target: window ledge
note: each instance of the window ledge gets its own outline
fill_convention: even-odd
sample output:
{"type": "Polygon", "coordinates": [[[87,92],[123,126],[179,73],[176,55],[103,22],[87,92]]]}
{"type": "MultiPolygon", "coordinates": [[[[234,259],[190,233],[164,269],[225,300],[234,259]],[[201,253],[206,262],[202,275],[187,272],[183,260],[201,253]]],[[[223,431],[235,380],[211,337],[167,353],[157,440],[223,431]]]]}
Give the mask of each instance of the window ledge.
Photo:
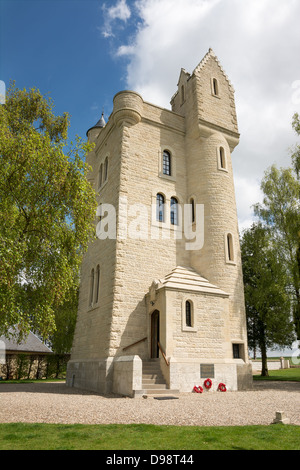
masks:
{"type": "Polygon", "coordinates": [[[226,168],[218,167],[219,172],[220,171],[228,174],[228,169],[226,168]]]}
{"type": "Polygon", "coordinates": [[[108,178],[106,181],[105,180],[99,188],[98,186],[98,193],[103,190],[103,188],[107,185],[108,181],[108,178]]]}
{"type": "Polygon", "coordinates": [[[165,179],[172,182],[176,182],[176,178],[174,176],[170,175],[166,175],[160,172],[158,176],[163,179],[165,179]]]}
{"type": "Polygon", "coordinates": [[[198,331],[197,328],[185,326],[182,326],[182,331],[189,332],[196,332],[198,331]]]}
{"type": "Polygon", "coordinates": [[[234,261],[226,260],[226,264],[236,266],[237,263],[234,261]]]}
{"type": "Polygon", "coordinates": [[[97,303],[90,305],[89,304],[88,311],[89,312],[96,309],[100,306],[100,304],[98,301],[97,303]]]}

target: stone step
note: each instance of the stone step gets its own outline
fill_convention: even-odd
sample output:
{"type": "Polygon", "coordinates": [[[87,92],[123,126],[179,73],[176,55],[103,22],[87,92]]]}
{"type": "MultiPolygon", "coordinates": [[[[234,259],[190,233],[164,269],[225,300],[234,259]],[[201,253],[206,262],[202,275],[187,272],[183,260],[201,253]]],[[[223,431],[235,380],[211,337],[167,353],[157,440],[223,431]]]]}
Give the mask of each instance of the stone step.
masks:
{"type": "Polygon", "coordinates": [[[161,378],[163,381],[164,379],[164,378],[161,372],[156,373],[156,372],[151,373],[147,372],[148,373],[142,373],[142,377],[144,378],[148,378],[152,379],[161,378]]]}
{"type": "Polygon", "coordinates": [[[153,397],[157,396],[163,398],[164,396],[169,397],[180,394],[178,390],[171,390],[167,388],[166,382],[160,368],[160,359],[154,359],[143,363],[142,374],[142,383],[143,395],[146,397],[153,397]]]}
{"type": "Polygon", "coordinates": [[[166,384],[158,383],[152,383],[144,384],[143,382],[142,387],[143,389],[154,390],[154,389],[157,390],[163,389],[165,390],[167,389],[167,385],[166,384]]]}
{"type": "Polygon", "coordinates": [[[165,382],[163,378],[154,378],[156,379],[151,378],[147,378],[143,377],[142,379],[142,383],[144,384],[155,383],[160,384],[158,383],[164,384],[165,382]]]}
{"type": "Polygon", "coordinates": [[[144,389],[144,395],[146,395],[148,397],[152,397],[159,396],[163,398],[163,397],[178,396],[179,394],[179,390],[163,389],[155,389],[157,390],[149,389],[144,389]]]}
{"type": "Polygon", "coordinates": [[[142,370],[145,371],[160,371],[160,369],[159,365],[155,364],[154,365],[150,364],[151,365],[144,365],[143,363],[143,367],[142,370]]]}
{"type": "Polygon", "coordinates": [[[166,399],[174,396],[175,397],[179,395],[179,390],[173,390],[162,388],[153,389],[147,388],[143,388],[142,390],[138,390],[134,391],[134,396],[137,397],[141,397],[148,398],[146,397],[153,398],[158,397],[162,399],[166,398],[166,399]]]}

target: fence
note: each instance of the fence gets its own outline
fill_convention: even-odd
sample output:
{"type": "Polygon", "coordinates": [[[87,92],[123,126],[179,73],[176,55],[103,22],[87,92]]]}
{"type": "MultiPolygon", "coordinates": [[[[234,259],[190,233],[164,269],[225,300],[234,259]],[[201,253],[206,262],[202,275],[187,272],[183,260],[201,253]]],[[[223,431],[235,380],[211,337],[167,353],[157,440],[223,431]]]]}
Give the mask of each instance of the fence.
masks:
{"type": "Polygon", "coordinates": [[[59,378],[65,378],[67,365],[70,355],[68,354],[46,354],[48,355],[19,353],[20,354],[6,354],[6,359],[4,364],[0,364],[0,379],[3,380],[18,379],[16,380],[25,379],[36,379],[59,378]]]}
{"type": "MultiPolygon", "coordinates": [[[[290,363],[289,359],[281,358],[278,360],[268,360],[267,363],[268,370],[276,370],[290,368],[290,363]]],[[[261,370],[262,368],[262,361],[256,360],[252,361],[251,360],[252,366],[252,370],[261,370]]]]}

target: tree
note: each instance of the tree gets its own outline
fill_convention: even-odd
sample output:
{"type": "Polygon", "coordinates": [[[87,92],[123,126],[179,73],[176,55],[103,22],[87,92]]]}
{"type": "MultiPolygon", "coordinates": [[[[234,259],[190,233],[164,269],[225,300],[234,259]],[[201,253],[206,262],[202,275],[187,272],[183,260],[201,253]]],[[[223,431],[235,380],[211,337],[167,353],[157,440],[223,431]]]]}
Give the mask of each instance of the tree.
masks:
{"type": "Polygon", "coordinates": [[[290,299],[288,294],[285,289],[286,285],[287,274],[283,263],[277,249],[273,246],[272,239],[269,232],[261,223],[257,223],[243,233],[241,244],[242,259],[245,295],[245,299],[249,346],[253,348],[259,347],[262,358],[262,376],[268,376],[267,359],[267,349],[275,346],[279,346],[283,347],[291,345],[293,340],[293,326],[290,313],[290,299]]]}
{"type": "MultiPolygon", "coordinates": [[[[297,176],[297,180],[299,181],[300,175],[300,145],[298,144],[294,147],[293,151],[292,156],[293,165],[297,176]]],[[[298,113],[295,113],[293,117],[292,126],[298,136],[300,136],[300,119],[298,113]]]]}
{"type": "MultiPolygon", "coordinates": [[[[280,255],[282,263],[286,265],[289,276],[286,286],[291,295],[293,307],[293,316],[295,329],[298,339],[300,339],[300,209],[300,184],[299,173],[300,151],[298,146],[292,155],[293,167],[279,169],[274,165],[266,171],[261,184],[261,188],[264,194],[263,203],[255,205],[255,213],[266,225],[272,234],[273,243],[280,255]]],[[[298,133],[300,128],[299,121],[296,114],[294,117],[293,126],[298,133]]]]}
{"type": "Polygon", "coordinates": [[[50,334],[49,340],[50,346],[53,352],[58,355],[64,355],[70,353],[73,341],[73,339],[76,323],[78,304],[78,289],[71,291],[65,301],[54,310],[55,322],[56,329],[51,336],[50,334]]]}
{"type": "MultiPolygon", "coordinates": [[[[295,292],[296,301],[294,304],[294,320],[297,333],[297,339],[300,340],[300,228],[299,217],[296,225],[295,235],[296,241],[296,253],[295,270],[296,274],[295,277],[298,282],[294,286],[295,292]]],[[[293,148],[292,159],[293,165],[296,175],[298,186],[298,216],[300,212],[300,145],[298,144],[293,148]]],[[[298,136],[300,136],[300,121],[298,113],[294,113],[293,120],[292,126],[298,136]]]]}
{"type": "Polygon", "coordinates": [[[8,328],[17,325],[22,338],[31,330],[37,332],[46,339],[55,329],[55,311],[64,301],[72,290],[77,288],[79,265],[90,240],[94,235],[94,220],[96,208],[95,193],[86,178],[88,168],[82,157],[91,148],[77,137],[76,144],[68,146],[67,135],[69,124],[69,117],[66,113],[57,117],[53,113],[53,103],[34,88],[28,91],[16,89],[14,82],[8,91],[5,104],[0,106],[0,301],[0,334],[8,334],[8,328]]]}

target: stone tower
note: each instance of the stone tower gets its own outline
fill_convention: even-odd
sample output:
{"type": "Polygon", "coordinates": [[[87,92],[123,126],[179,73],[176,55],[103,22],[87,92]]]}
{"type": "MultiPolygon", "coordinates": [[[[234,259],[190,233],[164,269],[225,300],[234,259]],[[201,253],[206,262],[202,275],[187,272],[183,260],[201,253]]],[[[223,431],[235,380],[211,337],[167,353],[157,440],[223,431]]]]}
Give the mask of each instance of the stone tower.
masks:
{"type": "Polygon", "coordinates": [[[103,118],[87,132],[88,140],[96,144],[86,159],[92,168],[90,179],[98,197],[97,239],[89,248],[82,265],[79,308],[71,360],[68,367],[67,382],[71,385],[101,392],[115,392],[135,396],[145,393],[142,368],[151,358],[160,368],[167,388],[190,392],[206,378],[211,378],[214,390],[221,381],[231,390],[250,388],[252,383],[251,367],[248,360],[246,326],[238,226],[231,158],[231,154],[239,140],[233,87],[211,48],[192,74],[181,69],[177,91],[171,100],[172,110],[167,110],[146,102],[136,92],[124,91],[115,95],[112,113],[106,125],[103,118]]]}

